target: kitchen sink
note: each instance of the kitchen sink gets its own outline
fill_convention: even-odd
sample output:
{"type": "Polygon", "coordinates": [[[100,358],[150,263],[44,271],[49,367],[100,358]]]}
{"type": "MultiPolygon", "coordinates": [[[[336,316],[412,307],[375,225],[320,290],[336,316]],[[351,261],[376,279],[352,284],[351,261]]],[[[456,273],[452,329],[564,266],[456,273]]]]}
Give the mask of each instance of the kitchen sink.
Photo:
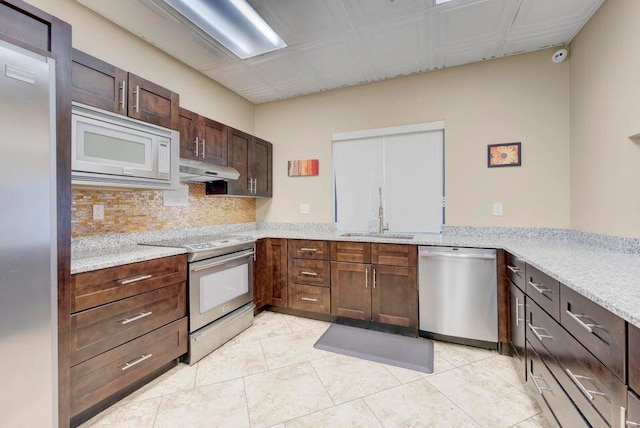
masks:
{"type": "Polygon", "coordinates": [[[371,232],[355,232],[351,233],[346,233],[339,235],[342,237],[369,237],[378,238],[399,239],[403,239],[408,240],[414,238],[414,235],[408,234],[381,233],[371,232]]]}

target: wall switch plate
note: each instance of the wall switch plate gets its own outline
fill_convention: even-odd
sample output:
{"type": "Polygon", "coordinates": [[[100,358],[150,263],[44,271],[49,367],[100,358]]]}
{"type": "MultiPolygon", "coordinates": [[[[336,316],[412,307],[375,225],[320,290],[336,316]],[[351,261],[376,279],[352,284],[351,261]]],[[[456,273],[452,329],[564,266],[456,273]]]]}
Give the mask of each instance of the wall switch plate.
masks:
{"type": "Polygon", "coordinates": [[[99,204],[101,205],[93,205],[93,219],[96,220],[104,220],[104,205],[99,204]]]}
{"type": "Polygon", "coordinates": [[[503,204],[499,202],[494,202],[493,205],[493,215],[496,216],[502,216],[503,214],[503,204]]]}
{"type": "Polygon", "coordinates": [[[301,214],[310,214],[310,205],[308,204],[300,204],[300,209],[299,207],[300,213],[301,214]]]}

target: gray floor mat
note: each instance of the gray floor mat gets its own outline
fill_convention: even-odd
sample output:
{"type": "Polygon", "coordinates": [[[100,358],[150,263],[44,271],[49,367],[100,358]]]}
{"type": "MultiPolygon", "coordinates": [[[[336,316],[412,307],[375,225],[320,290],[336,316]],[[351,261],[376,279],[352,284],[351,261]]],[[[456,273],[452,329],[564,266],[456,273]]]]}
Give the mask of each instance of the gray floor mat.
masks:
{"type": "Polygon", "coordinates": [[[342,354],[427,373],[433,373],[433,362],[434,354],[432,341],[424,338],[414,338],[337,324],[332,324],[313,346],[318,349],[342,354]]]}

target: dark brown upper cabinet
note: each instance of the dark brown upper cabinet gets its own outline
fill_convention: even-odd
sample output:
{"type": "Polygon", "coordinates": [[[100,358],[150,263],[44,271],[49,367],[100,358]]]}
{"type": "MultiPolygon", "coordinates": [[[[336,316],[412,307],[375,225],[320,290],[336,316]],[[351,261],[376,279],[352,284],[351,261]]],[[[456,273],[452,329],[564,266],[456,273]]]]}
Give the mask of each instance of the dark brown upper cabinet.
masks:
{"type": "Polygon", "coordinates": [[[227,152],[228,148],[228,127],[225,125],[183,108],[179,108],[178,130],[180,133],[180,157],[183,158],[202,161],[206,163],[227,166],[228,162],[227,152]]]}
{"type": "Polygon", "coordinates": [[[105,62],[78,50],[73,49],[72,76],[72,100],[78,102],[124,115],[163,127],[174,129],[178,129],[179,113],[179,95],[161,86],[105,62]]]}

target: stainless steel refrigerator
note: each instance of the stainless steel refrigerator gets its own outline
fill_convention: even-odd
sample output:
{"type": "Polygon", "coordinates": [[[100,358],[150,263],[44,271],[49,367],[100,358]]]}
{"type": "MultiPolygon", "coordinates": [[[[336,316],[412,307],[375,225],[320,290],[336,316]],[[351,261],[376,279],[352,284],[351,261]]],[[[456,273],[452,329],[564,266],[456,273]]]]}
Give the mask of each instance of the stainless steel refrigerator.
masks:
{"type": "Polygon", "coordinates": [[[0,383],[0,427],[54,427],[58,425],[57,408],[57,285],[55,146],[55,110],[54,61],[0,40],[0,383]]]}

